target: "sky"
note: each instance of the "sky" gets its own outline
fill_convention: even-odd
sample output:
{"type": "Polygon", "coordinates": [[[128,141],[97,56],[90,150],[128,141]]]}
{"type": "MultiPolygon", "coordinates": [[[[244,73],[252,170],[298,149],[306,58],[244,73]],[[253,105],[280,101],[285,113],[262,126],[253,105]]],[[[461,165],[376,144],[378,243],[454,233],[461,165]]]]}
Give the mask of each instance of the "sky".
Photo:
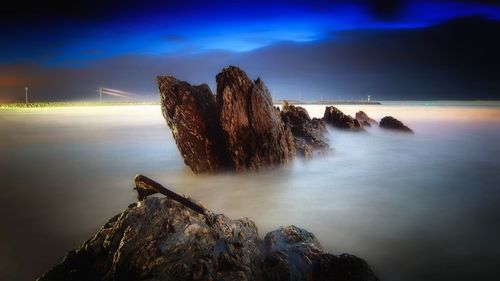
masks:
{"type": "Polygon", "coordinates": [[[500,99],[500,1],[364,1],[360,0],[342,1],[218,1],[125,1],[74,1],[52,0],[30,3],[20,0],[0,6],[0,102],[24,102],[24,87],[28,86],[31,101],[98,100],[97,88],[104,87],[135,93],[145,100],[158,100],[155,76],[160,75],[173,75],[194,84],[207,83],[215,92],[215,75],[226,65],[238,65],[253,78],[262,77],[275,99],[364,99],[368,94],[378,100],[500,99]]]}

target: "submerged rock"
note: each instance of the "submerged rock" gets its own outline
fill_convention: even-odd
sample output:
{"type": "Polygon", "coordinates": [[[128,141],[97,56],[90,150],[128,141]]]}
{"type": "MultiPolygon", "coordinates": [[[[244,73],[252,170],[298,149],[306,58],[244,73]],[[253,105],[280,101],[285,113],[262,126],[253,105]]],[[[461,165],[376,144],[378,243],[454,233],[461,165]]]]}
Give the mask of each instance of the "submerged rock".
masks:
{"type": "Polygon", "coordinates": [[[367,121],[359,121],[362,126],[365,127],[371,127],[371,124],[367,121]]]}
{"type": "Polygon", "coordinates": [[[371,118],[363,111],[358,111],[355,115],[356,120],[357,120],[364,126],[371,127],[371,125],[377,125],[378,123],[377,121],[371,118]]]}
{"type": "Polygon", "coordinates": [[[402,122],[391,116],[387,116],[382,118],[379,125],[381,128],[394,130],[409,133],[414,133],[411,129],[402,123],[402,122]]]}
{"type": "Polygon", "coordinates": [[[189,166],[195,173],[207,172],[211,172],[229,168],[228,154],[223,139],[221,139],[222,131],[218,118],[217,110],[214,96],[208,86],[204,84],[197,86],[193,86],[186,82],[178,80],[171,76],[156,77],[160,93],[162,114],[171,130],[179,150],[184,159],[185,164],[189,166]]]}
{"type": "Polygon", "coordinates": [[[340,129],[361,130],[362,130],[362,127],[358,120],[355,119],[350,116],[345,114],[335,107],[333,106],[328,106],[330,107],[326,107],[323,119],[326,123],[332,125],[332,126],[340,129]]]}
{"type": "Polygon", "coordinates": [[[243,70],[233,66],[225,67],[216,77],[217,87],[217,103],[220,114],[219,118],[225,137],[230,157],[236,170],[258,170],[264,167],[289,163],[293,159],[295,151],[292,134],[284,125],[273,105],[272,99],[268,89],[260,78],[254,81],[249,78],[243,70]]]}
{"type": "Polygon", "coordinates": [[[294,226],[285,227],[267,234],[264,240],[260,239],[254,222],[246,218],[237,220],[233,220],[223,215],[203,215],[169,198],[150,197],[133,204],[122,213],[112,218],[100,229],[96,235],[85,242],[79,249],[72,251],[57,265],[41,277],[39,281],[74,280],[102,280],[106,281],[117,280],[302,280],[379,280],[363,259],[348,255],[335,256],[325,252],[313,234],[294,226]]]}
{"type": "Polygon", "coordinates": [[[326,127],[323,120],[315,118],[311,119],[306,109],[299,106],[287,105],[289,106],[282,106],[282,111],[280,112],[282,121],[288,126],[289,126],[295,139],[295,147],[299,155],[310,157],[312,156],[312,150],[328,151],[329,147],[325,135],[326,131],[326,127]]]}

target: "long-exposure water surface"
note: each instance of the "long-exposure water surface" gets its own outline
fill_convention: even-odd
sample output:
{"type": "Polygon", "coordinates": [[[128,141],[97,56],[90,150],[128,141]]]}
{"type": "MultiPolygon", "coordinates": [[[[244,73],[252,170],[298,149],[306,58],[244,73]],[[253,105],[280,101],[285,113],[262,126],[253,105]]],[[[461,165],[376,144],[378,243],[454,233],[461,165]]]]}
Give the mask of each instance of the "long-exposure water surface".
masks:
{"type": "MultiPolygon", "coordinates": [[[[32,280],[58,262],[68,250],[76,247],[93,234],[109,218],[136,200],[132,187],[133,176],[137,173],[148,175],[174,190],[198,199],[215,212],[222,212],[233,218],[248,217],[256,222],[261,235],[280,226],[294,224],[315,233],[324,247],[335,254],[346,252],[361,256],[369,262],[382,280],[491,280],[500,262],[500,104],[455,103],[438,105],[389,103],[382,105],[344,105],[338,107],[349,115],[361,109],[377,119],[389,114],[405,122],[415,131],[416,135],[404,135],[371,128],[365,133],[354,133],[330,129],[329,142],[335,150],[331,155],[310,160],[298,159],[287,168],[258,173],[195,176],[186,168],[157,106],[75,107],[0,111],[0,218],[0,280],[32,280]]],[[[325,106],[307,105],[310,115],[317,117],[322,115],[325,106]]]]}

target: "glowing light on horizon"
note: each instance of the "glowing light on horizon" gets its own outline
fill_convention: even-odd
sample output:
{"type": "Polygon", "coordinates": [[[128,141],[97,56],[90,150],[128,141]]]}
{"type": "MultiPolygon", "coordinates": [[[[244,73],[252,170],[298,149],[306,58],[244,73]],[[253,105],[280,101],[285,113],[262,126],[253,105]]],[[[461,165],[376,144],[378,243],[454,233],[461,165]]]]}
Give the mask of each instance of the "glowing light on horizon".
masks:
{"type": "Polygon", "coordinates": [[[108,88],[102,88],[102,87],[98,89],[99,95],[99,99],[101,104],[102,102],[102,95],[104,94],[112,96],[120,97],[128,99],[137,100],[138,100],[142,97],[141,96],[128,92],[120,90],[108,88]]]}

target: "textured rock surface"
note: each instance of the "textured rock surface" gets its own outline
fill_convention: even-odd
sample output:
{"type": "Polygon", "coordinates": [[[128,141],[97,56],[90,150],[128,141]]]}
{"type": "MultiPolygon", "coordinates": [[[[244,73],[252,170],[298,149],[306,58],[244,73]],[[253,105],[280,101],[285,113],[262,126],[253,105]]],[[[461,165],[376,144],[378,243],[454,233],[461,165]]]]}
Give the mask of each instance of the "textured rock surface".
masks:
{"type": "Polygon", "coordinates": [[[266,255],[264,262],[264,273],[268,280],[340,280],[344,281],[351,280],[368,280],[375,281],[379,280],[365,261],[355,256],[344,254],[337,256],[332,255],[324,252],[319,242],[313,234],[303,229],[293,226],[288,226],[271,232],[266,235],[264,240],[264,244],[266,255]]]}
{"type": "Polygon", "coordinates": [[[307,111],[303,108],[299,106],[288,105],[286,106],[282,106],[283,109],[280,113],[282,121],[290,128],[295,140],[295,147],[299,155],[311,157],[313,149],[317,150],[326,151],[329,149],[329,145],[327,144],[325,135],[326,131],[324,120],[315,118],[311,119],[307,111]]]}
{"type": "Polygon", "coordinates": [[[207,172],[211,172],[229,168],[228,155],[223,138],[221,138],[222,132],[218,118],[215,100],[214,96],[207,85],[193,86],[184,81],[180,81],[170,76],[156,77],[160,93],[162,114],[170,127],[178,148],[182,155],[186,164],[196,173],[207,172]]]}
{"type": "Polygon", "coordinates": [[[60,264],[56,266],[39,279],[43,281],[57,280],[240,280],[379,280],[363,259],[348,255],[335,256],[324,252],[313,234],[299,228],[291,226],[268,233],[263,241],[259,238],[257,229],[254,223],[247,219],[233,220],[223,215],[211,215],[207,217],[195,212],[181,204],[167,198],[150,197],[141,202],[133,204],[125,211],[109,220],[96,235],[88,240],[78,249],[69,253],[60,264]]]}
{"type": "Polygon", "coordinates": [[[222,70],[217,76],[217,96],[213,95],[207,85],[194,86],[170,76],[165,76],[157,78],[161,99],[162,112],[172,132],[185,163],[196,173],[221,171],[226,169],[239,171],[250,170],[259,170],[270,166],[283,165],[291,161],[295,154],[294,140],[291,132],[282,122],[278,111],[274,108],[270,93],[260,78],[253,82],[240,68],[230,66],[222,70]]]}
{"type": "Polygon", "coordinates": [[[301,138],[294,138],[294,143],[297,156],[298,155],[305,158],[312,158],[313,156],[313,150],[312,146],[308,144],[301,138]]]}
{"type": "Polygon", "coordinates": [[[358,120],[362,125],[366,126],[371,127],[371,125],[377,125],[378,123],[377,121],[371,118],[363,111],[358,111],[355,115],[356,120],[358,120]]]}
{"type": "Polygon", "coordinates": [[[361,130],[362,130],[362,127],[358,120],[355,119],[348,115],[346,115],[334,106],[329,106],[331,107],[326,107],[323,119],[326,123],[331,125],[334,127],[342,129],[361,130]]]}
{"type": "Polygon", "coordinates": [[[371,127],[372,125],[367,121],[359,121],[362,126],[365,127],[371,127]]]}
{"type": "Polygon", "coordinates": [[[395,130],[397,131],[409,133],[413,133],[413,132],[410,128],[405,125],[400,121],[396,119],[391,116],[387,116],[382,118],[379,125],[381,128],[395,130]]]}
{"type": "Polygon", "coordinates": [[[220,114],[220,121],[226,140],[230,157],[234,166],[235,170],[258,170],[264,167],[275,165],[285,164],[291,161],[295,154],[292,134],[284,125],[273,105],[271,95],[261,79],[253,81],[240,69],[233,66],[225,67],[216,77],[217,87],[217,102],[220,114]]]}
{"type": "Polygon", "coordinates": [[[232,220],[222,215],[214,215],[209,223],[203,215],[197,213],[170,199],[151,197],[130,207],[124,212],[116,216],[106,223],[94,237],[85,242],[80,249],[70,252],[64,260],[45,275],[41,280],[208,280],[209,278],[223,280],[246,280],[260,273],[259,262],[260,256],[258,232],[255,224],[248,219],[232,220]]]}

